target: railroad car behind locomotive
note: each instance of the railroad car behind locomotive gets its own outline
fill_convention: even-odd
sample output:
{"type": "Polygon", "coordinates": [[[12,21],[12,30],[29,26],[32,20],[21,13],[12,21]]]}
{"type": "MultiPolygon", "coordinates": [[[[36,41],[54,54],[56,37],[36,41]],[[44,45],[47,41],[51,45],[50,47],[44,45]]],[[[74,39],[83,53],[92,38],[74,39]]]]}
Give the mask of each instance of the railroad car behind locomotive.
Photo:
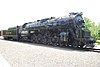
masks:
{"type": "MultiPolygon", "coordinates": [[[[95,43],[95,41],[92,37],[91,39],[90,32],[89,30],[85,30],[84,27],[85,29],[85,22],[82,16],[82,13],[71,13],[67,16],[56,18],[55,17],[47,18],[43,19],[32,22],[26,23],[21,26],[17,26],[15,29],[15,34],[11,36],[9,33],[9,37],[10,35],[13,39],[14,38],[20,41],[32,41],[30,42],[45,44],[57,46],[66,46],[79,47],[83,48],[84,47],[91,46],[89,47],[94,47],[93,43],[95,43]],[[13,36],[16,35],[16,37],[13,36]]],[[[6,30],[8,31],[11,29],[6,30]]]]}
{"type": "Polygon", "coordinates": [[[5,40],[17,40],[18,38],[17,39],[18,35],[18,30],[17,26],[15,27],[8,28],[8,30],[3,30],[3,36],[5,40]]]}
{"type": "Polygon", "coordinates": [[[4,35],[3,34],[3,31],[1,29],[0,31],[0,36],[4,35]]]}

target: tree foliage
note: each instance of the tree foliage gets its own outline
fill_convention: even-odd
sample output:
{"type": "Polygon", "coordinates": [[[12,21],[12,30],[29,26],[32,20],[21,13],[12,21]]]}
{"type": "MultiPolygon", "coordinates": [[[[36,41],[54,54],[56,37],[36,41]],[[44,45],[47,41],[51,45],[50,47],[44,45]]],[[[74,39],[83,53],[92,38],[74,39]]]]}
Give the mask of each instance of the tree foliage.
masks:
{"type": "Polygon", "coordinates": [[[84,16],[85,24],[85,28],[86,30],[90,30],[91,32],[91,36],[97,39],[100,39],[100,22],[97,26],[94,21],[93,23],[89,18],[85,17],[84,16]]]}

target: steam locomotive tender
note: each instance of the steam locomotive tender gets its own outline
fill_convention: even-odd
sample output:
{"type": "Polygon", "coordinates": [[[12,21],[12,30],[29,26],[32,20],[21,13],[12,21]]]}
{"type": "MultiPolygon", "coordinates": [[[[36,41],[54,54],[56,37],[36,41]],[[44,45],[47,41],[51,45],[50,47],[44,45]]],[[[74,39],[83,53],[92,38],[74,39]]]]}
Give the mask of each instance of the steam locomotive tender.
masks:
{"type": "Polygon", "coordinates": [[[67,16],[56,18],[55,17],[47,18],[43,19],[32,22],[30,22],[26,23],[21,26],[14,27],[4,31],[4,35],[3,35],[5,39],[11,39],[15,40],[15,39],[19,41],[28,41],[36,43],[51,45],[58,46],[68,46],[77,47],[81,47],[81,48],[89,46],[90,47],[94,47],[93,43],[95,43],[95,40],[94,39],[90,37],[90,31],[88,30],[83,29],[85,28],[85,23],[82,17],[82,13],[71,13],[67,16]]]}

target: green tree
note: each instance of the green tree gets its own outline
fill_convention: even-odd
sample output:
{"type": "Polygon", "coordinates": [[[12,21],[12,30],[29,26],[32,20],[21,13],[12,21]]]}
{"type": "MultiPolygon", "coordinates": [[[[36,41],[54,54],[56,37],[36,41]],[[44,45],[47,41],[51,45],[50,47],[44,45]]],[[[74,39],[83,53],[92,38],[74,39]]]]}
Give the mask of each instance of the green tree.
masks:
{"type": "Polygon", "coordinates": [[[89,18],[85,17],[84,16],[85,24],[85,30],[90,30],[91,32],[91,36],[95,38],[96,38],[100,37],[100,23],[99,25],[95,25],[95,22],[92,22],[89,18]]]}
{"type": "Polygon", "coordinates": [[[99,39],[100,41],[100,22],[97,27],[97,39],[99,39]]]}
{"type": "Polygon", "coordinates": [[[85,17],[84,16],[85,24],[85,29],[88,30],[89,30],[89,29],[91,26],[91,22],[92,22],[89,18],[85,17]]]}

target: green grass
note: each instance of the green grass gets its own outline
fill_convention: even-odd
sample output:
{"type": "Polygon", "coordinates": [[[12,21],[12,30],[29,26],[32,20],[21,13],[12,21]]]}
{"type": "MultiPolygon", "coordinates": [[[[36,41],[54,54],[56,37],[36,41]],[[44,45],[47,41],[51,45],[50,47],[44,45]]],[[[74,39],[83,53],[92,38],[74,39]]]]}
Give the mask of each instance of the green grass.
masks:
{"type": "Polygon", "coordinates": [[[96,40],[96,43],[99,44],[100,44],[100,40],[96,40]]]}

